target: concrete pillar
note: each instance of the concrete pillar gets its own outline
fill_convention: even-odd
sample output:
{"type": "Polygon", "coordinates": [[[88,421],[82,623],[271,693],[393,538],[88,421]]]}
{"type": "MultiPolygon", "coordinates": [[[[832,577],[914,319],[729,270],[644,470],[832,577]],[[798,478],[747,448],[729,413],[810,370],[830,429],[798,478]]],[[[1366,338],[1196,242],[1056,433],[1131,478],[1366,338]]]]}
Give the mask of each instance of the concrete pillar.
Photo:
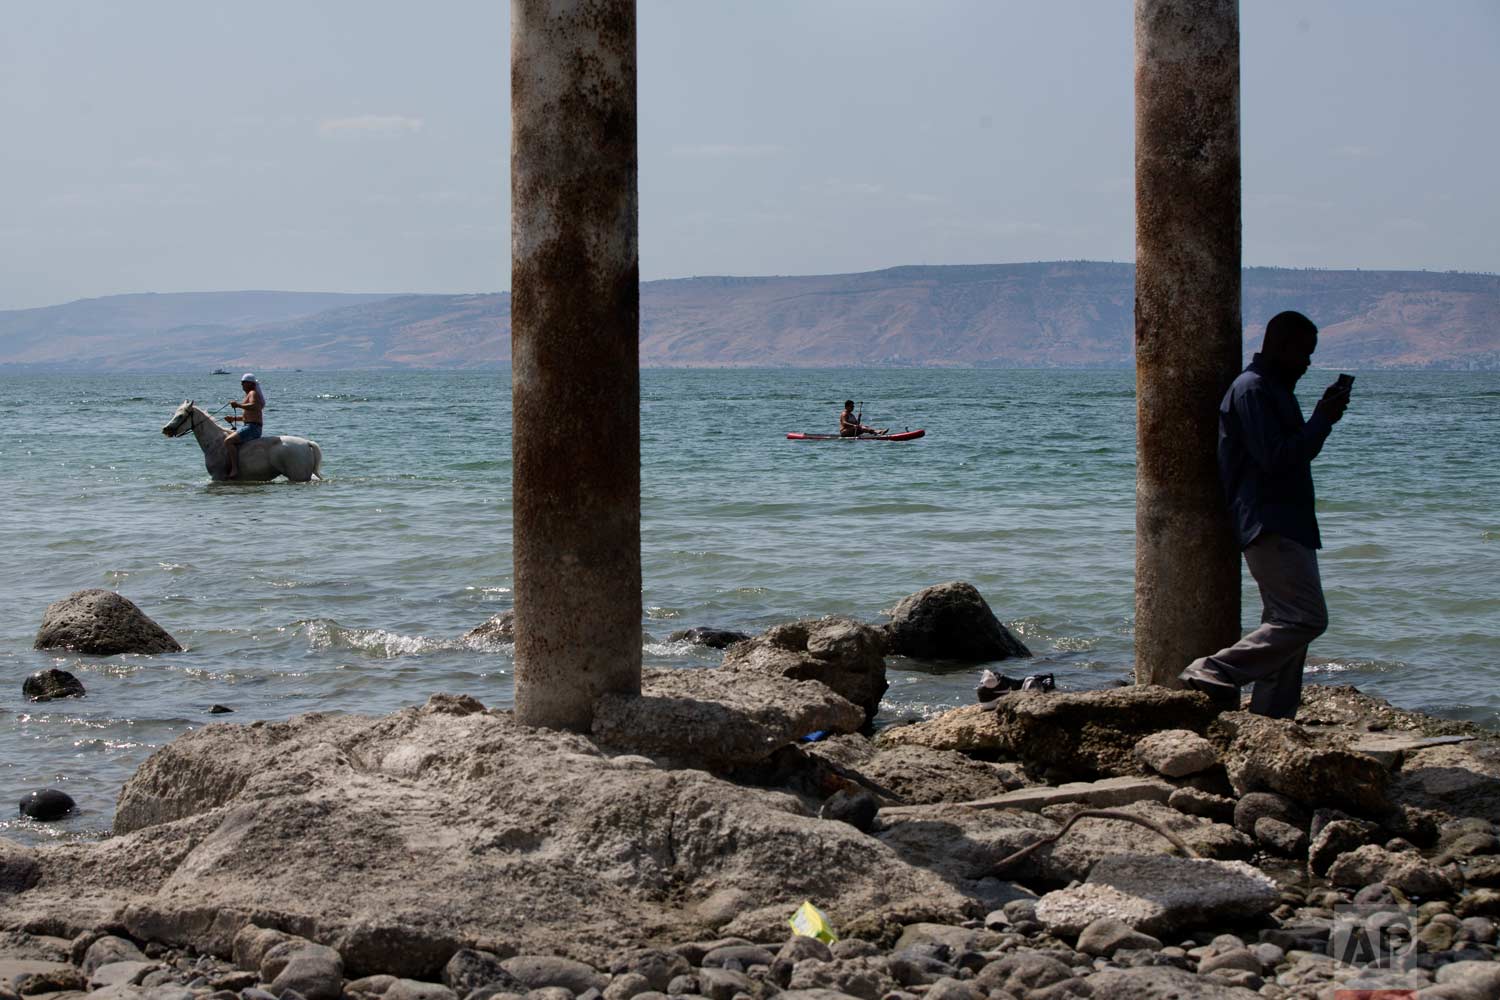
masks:
{"type": "Polygon", "coordinates": [[[606,691],[639,692],[641,662],[640,474],[638,342],[639,315],[636,80],[636,10],[634,0],[512,0],[512,296],[513,470],[516,715],[525,724],[586,731],[597,696],[606,691]]]}
{"type": "Polygon", "coordinates": [[[1135,152],[1137,233],[1135,357],[1137,367],[1138,439],[1136,577],[1136,682],[1174,684],[1176,674],[1192,659],[1215,651],[1239,637],[1240,559],[1224,507],[1216,470],[1217,404],[1242,365],[1238,0],[1135,0],[1135,152]]]}

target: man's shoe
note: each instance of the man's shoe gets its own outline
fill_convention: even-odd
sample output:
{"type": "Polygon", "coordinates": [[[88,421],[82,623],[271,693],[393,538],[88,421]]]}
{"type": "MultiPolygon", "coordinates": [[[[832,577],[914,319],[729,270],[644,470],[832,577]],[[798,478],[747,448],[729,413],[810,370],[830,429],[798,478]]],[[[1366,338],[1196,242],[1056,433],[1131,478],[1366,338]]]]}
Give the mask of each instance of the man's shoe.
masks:
{"type": "Polygon", "coordinates": [[[1205,694],[1219,711],[1238,711],[1240,707],[1240,692],[1237,686],[1223,682],[1209,676],[1206,671],[1190,666],[1179,677],[1188,689],[1205,694]]]}

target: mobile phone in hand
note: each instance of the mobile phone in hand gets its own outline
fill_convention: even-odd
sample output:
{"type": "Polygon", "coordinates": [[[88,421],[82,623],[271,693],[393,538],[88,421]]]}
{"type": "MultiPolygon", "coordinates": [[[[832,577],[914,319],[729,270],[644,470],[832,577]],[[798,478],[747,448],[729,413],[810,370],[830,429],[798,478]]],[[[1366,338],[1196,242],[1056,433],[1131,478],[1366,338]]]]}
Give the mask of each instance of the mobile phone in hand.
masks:
{"type": "Polygon", "coordinates": [[[1336,379],[1335,386],[1340,393],[1348,396],[1351,392],[1355,376],[1351,374],[1341,373],[1336,379]]]}

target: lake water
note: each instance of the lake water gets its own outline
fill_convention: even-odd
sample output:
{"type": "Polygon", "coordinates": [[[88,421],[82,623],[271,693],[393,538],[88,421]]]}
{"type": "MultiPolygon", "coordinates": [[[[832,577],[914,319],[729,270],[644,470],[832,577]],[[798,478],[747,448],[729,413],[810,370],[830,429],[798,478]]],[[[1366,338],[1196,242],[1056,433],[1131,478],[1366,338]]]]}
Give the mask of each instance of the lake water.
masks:
{"type": "MultiPolygon", "coordinates": [[[[279,719],[310,710],[386,713],[441,691],[470,693],[493,707],[511,703],[509,650],[465,644],[460,636],[511,604],[509,373],[269,373],[267,432],[310,435],[325,449],[325,483],[211,485],[194,442],[160,435],[176,403],[190,396],[214,408],[238,393],[233,375],[0,376],[0,595],[0,836],[31,840],[104,835],[120,785],[155,747],[211,720],[279,719]],[[89,586],[119,589],[178,638],[187,651],[165,656],[75,657],[30,649],[46,604],[89,586]],[[39,785],[65,788],[81,805],[72,820],[47,826],[17,820],[12,802],[39,785]],[[26,674],[53,665],[77,674],[89,690],[85,699],[30,705],[19,690],[26,674]],[[204,714],[215,702],[234,708],[232,717],[204,714]]],[[[1053,671],[1062,687],[1097,688],[1129,676],[1133,656],[1134,374],[1122,371],[646,371],[642,373],[644,630],[647,665],[709,665],[720,654],[665,641],[672,630],[700,624],[753,631],[799,617],[841,613],[875,621],[905,594],[942,580],[970,580],[1037,655],[1009,672],[1053,671]],[[786,430],[830,431],[845,396],[864,398],[867,423],[928,429],[916,443],[787,442],[786,430]]],[[[1500,373],[1362,373],[1351,409],[1315,464],[1331,630],[1312,647],[1311,681],[1351,683],[1408,707],[1500,726],[1500,373]]],[[[894,659],[883,719],[968,703],[977,674],[894,659]]],[[[1308,407],[1332,373],[1312,372],[1303,383],[1308,407]]],[[[1260,607],[1247,577],[1242,617],[1252,623],[1260,607]]]]}

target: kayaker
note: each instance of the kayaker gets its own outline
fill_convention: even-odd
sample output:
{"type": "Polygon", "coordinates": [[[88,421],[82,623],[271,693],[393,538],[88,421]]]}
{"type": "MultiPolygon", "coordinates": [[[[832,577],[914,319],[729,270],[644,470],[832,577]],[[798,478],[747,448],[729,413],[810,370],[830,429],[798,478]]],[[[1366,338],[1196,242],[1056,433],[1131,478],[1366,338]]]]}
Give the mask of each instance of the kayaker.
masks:
{"type": "Polygon", "coordinates": [[[841,437],[852,437],[867,433],[872,434],[883,433],[879,430],[862,424],[854,412],[855,402],[847,399],[844,404],[844,409],[839,418],[839,433],[841,437]]]}

